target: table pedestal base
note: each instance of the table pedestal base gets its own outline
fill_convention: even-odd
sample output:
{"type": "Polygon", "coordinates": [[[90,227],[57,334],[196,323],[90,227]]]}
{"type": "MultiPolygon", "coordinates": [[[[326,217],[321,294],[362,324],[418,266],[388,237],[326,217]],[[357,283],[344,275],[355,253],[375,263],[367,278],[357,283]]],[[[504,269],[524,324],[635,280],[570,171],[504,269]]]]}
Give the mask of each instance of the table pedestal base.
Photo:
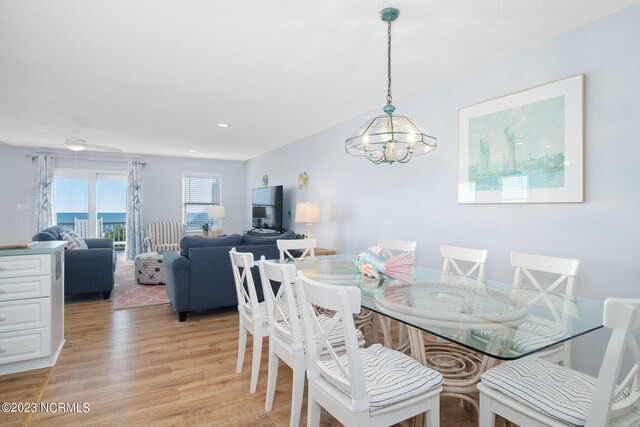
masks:
{"type": "Polygon", "coordinates": [[[425,337],[425,333],[413,327],[408,327],[411,350],[413,357],[420,363],[441,373],[444,379],[443,384],[442,396],[450,396],[460,398],[472,405],[478,414],[479,408],[479,397],[476,385],[480,380],[480,375],[495,365],[496,360],[492,358],[473,351],[456,344],[445,341],[431,335],[425,337]]]}

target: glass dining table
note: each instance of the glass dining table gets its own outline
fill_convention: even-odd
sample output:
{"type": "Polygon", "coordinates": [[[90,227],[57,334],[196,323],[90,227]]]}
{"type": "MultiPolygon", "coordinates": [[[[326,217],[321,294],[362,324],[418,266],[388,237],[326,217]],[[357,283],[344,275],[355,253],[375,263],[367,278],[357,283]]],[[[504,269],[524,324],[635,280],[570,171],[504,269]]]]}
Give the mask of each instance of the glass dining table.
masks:
{"type": "Polygon", "coordinates": [[[379,279],[366,277],[359,272],[354,263],[356,255],[331,255],[286,262],[295,264],[298,271],[311,279],[330,284],[359,287],[362,293],[362,307],[396,320],[409,326],[499,360],[517,359],[552,347],[602,327],[603,301],[527,288],[514,288],[512,284],[489,280],[482,281],[421,267],[414,267],[412,279],[406,284],[382,275],[379,279]],[[526,345],[517,345],[516,339],[522,338],[518,331],[525,333],[528,338],[526,345]],[[531,328],[532,323],[540,327],[531,328]]]}

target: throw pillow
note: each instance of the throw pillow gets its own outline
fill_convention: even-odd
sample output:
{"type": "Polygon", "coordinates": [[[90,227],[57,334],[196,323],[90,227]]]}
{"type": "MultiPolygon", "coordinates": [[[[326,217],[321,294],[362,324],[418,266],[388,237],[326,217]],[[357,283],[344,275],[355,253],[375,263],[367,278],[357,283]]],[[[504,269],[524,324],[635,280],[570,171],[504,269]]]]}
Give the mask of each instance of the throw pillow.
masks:
{"type": "Polygon", "coordinates": [[[83,238],[73,230],[69,230],[68,232],[69,234],[76,242],[80,247],[80,249],[88,249],[88,246],[83,238]]]}
{"type": "Polygon", "coordinates": [[[60,237],[67,242],[66,248],[72,250],[76,250],[89,249],[86,243],[78,234],[71,230],[66,230],[60,233],[60,237]]]}

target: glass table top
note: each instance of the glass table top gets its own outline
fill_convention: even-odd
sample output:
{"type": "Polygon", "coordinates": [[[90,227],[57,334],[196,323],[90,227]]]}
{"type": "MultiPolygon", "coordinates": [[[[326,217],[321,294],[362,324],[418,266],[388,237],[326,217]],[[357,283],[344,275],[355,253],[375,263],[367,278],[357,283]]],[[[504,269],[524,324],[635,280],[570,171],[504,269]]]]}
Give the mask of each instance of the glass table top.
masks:
{"type": "Polygon", "coordinates": [[[519,358],[556,345],[602,327],[603,301],[527,288],[521,289],[513,288],[512,284],[493,281],[482,281],[415,266],[410,283],[403,283],[383,276],[379,279],[372,279],[360,274],[354,263],[356,255],[331,255],[296,261],[288,260],[283,262],[296,264],[297,270],[310,279],[330,284],[359,287],[363,293],[361,306],[447,340],[495,358],[506,360],[519,358]]]}

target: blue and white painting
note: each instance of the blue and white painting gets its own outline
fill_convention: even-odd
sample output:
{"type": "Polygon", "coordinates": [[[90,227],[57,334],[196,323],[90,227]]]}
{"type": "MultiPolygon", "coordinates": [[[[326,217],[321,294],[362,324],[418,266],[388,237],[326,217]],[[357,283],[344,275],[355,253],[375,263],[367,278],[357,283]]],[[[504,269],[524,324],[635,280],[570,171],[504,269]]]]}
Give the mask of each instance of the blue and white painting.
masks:
{"type": "Polygon", "coordinates": [[[487,191],[504,190],[506,183],[524,180],[528,189],[560,188],[565,186],[565,96],[563,95],[471,118],[468,127],[468,181],[474,184],[475,191],[487,191]]]}

